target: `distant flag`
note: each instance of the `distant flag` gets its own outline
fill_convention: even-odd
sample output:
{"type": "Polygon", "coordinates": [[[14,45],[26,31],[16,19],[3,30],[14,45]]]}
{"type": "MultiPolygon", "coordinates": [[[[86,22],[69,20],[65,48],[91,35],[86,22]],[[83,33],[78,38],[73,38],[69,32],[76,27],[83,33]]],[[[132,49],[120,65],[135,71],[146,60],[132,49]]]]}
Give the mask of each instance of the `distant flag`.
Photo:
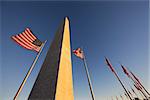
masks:
{"type": "Polygon", "coordinates": [[[143,88],[144,90],[150,97],[150,94],[142,84],[138,78],[130,71],[130,72],[135,80],[134,83],[138,84],[142,90],[143,88]]]}
{"type": "Polygon", "coordinates": [[[130,100],[132,100],[132,99],[129,94],[124,85],[115,71],[113,67],[107,58],[105,57],[106,64],[107,64],[116,77],[120,83],[124,90],[127,94],[130,100]]]}
{"type": "Polygon", "coordinates": [[[27,28],[21,33],[10,37],[15,41],[15,42],[26,49],[31,50],[38,52],[39,52],[41,47],[42,43],[32,32],[29,28],[27,28]]]}
{"type": "Polygon", "coordinates": [[[108,65],[112,72],[115,72],[113,67],[107,58],[105,57],[106,64],[108,65]]]}
{"type": "Polygon", "coordinates": [[[134,85],[136,89],[140,91],[145,97],[147,100],[148,100],[149,96],[148,98],[147,96],[142,90],[142,88],[140,84],[136,83],[134,85]]]}
{"type": "Polygon", "coordinates": [[[73,49],[73,53],[78,57],[81,59],[85,58],[84,57],[83,51],[80,49],[82,48],[78,48],[74,50],[73,49]]]}
{"type": "Polygon", "coordinates": [[[137,77],[130,71],[130,72],[136,81],[140,84],[141,84],[141,83],[137,77]]]}
{"type": "Polygon", "coordinates": [[[122,65],[121,66],[125,74],[130,78],[130,74],[129,74],[127,69],[122,65]]]}
{"type": "Polygon", "coordinates": [[[137,83],[134,84],[134,85],[136,89],[141,91],[142,89],[142,87],[137,83]]]}
{"type": "Polygon", "coordinates": [[[144,89],[146,93],[150,96],[149,92],[147,91],[138,78],[130,71],[128,73],[128,71],[122,64],[121,66],[124,72],[135,84],[139,84],[142,90],[143,89],[144,89]]]}
{"type": "Polygon", "coordinates": [[[92,100],[95,100],[94,92],[92,86],[91,80],[90,77],[90,73],[89,73],[87,65],[85,56],[83,52],[84,51],[80,49],[82,48],[78,48],[74,50],[73,49],[73,53],[78,57],[81,59],[82,59],[86,73],[87,78],[88,80],[88,84],[90,89],[92,100]]]}

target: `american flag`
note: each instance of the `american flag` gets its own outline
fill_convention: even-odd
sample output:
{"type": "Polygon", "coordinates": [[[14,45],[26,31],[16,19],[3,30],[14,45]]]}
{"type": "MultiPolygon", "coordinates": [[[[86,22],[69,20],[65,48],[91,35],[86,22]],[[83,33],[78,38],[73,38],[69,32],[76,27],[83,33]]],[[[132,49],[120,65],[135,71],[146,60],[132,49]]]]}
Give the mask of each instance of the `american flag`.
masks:
{"type": "Polygon", "coordinates": [[[10,37],[14,40],[14,41],[22,47],[26,48],[24,49],[32,50],[38,52],[39,52],[41,47],[42,43],[32,32],[29,28],[27,28],[21,33],[10,37]]]}

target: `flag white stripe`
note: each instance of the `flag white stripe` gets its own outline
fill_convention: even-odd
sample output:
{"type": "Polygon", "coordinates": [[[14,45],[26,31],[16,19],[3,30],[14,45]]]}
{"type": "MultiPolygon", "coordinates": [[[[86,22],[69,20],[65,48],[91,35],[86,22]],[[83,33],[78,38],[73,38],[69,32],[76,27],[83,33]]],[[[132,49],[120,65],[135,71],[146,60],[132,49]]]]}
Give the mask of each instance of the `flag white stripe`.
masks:
{"type": "Polygon", "coordinates": [[[21,46],[29,50],[31,50],[33,49],[29,47],[23,43],[14,36],[12,36],[12,39],[15,41],[21,46]]]}
{"type": "Polygon", "coordinates": [[[31,44],[33,43],[29,41],[21,34],[18,35],[26,42],[30,45],[34,47],[32,48],[37,48],[39,46],[37,46],[33,44],[31,44]]]}
{"type": "Polygon", "coordinates": [[[33,41],[36,39],[32,38],[27,30],[25,30],[25,34],[33,41]]]}
{"type": "Polygon", "coordinates": [[[20,36],[16,35],[17,40],[18,39],[27,46],[31,48],[31,50],[34,50],[38,52],[38,50],[34,47],[30,45],[21,38],[20,36]]]}
{"type": "Polygon", "coordinates": [[[31,42],[33,42],[33,40],[28,37],[25,32],[22,32],[22,36],[23,34],[25,38],[31,42]]]}
{"type": "Polygon", "coordinates": [[[36,38],[33,34],[29,28],[26,28],[26,29],[33,39],[37,39],[36,38]]]}

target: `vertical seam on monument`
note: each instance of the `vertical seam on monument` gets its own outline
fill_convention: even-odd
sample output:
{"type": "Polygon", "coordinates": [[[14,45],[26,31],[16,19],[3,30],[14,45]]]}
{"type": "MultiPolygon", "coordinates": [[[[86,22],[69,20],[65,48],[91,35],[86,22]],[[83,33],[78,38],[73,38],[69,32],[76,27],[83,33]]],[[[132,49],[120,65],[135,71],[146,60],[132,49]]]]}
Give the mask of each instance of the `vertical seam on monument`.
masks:
{"type": "MultiPolygon", "coordinates": [[[[60,59],[62,59],[60,57],[61,57],[62,48],[62,44],[64,35],[64,27],[65,23],[65,19],[64,17],[63,30],[62,29],[63,34],[61,40],[61,48],[60,46],[61,50],[60,48],[59,58],[60,58],[59,60],[58,63],[60,63],[60,59]]],[[[55,100],[56,91],[57,87],[58,76],[59,72],[59,68],[58,66],[56,79],[55,86],[54,96],[53,100],[55,100]]],[[[57,65],[59,66],[59,64],[57,65]]]]}

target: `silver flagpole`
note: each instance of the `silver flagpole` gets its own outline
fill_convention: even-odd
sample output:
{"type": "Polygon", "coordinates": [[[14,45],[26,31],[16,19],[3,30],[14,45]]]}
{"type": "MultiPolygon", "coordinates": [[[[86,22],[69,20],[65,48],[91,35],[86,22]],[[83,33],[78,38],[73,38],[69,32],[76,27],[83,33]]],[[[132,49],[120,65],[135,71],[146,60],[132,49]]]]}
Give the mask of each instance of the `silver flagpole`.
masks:
{"type": "MultiPolygon", "coordinates": [[[[90,92],[91,92],[92,100],[95,100],[94,92],[93,92],[92,84],[90,79],[89,71],[88,71],[86,60],[85,58],[84,52],[83,52],[83,63],[84,63],[84,67],[85,67],[86,75],[88,80],[88,84],[89,84],[90,92]]],[[[83,50],[82,50],[83,51],[83,50]]]]}
{"type": "Polygon", "coordinates": [[[13,99],[13,100],[17,100],[17,98],[22,90],[22,89],[24,86],[27,80],[33,69],[34,68],[37,61],[45,45],[47,41],[47,39],[43,44],[42,42],[41,48],[33,62],[27,73],[22,82],[20,86],[13,99]]]}

